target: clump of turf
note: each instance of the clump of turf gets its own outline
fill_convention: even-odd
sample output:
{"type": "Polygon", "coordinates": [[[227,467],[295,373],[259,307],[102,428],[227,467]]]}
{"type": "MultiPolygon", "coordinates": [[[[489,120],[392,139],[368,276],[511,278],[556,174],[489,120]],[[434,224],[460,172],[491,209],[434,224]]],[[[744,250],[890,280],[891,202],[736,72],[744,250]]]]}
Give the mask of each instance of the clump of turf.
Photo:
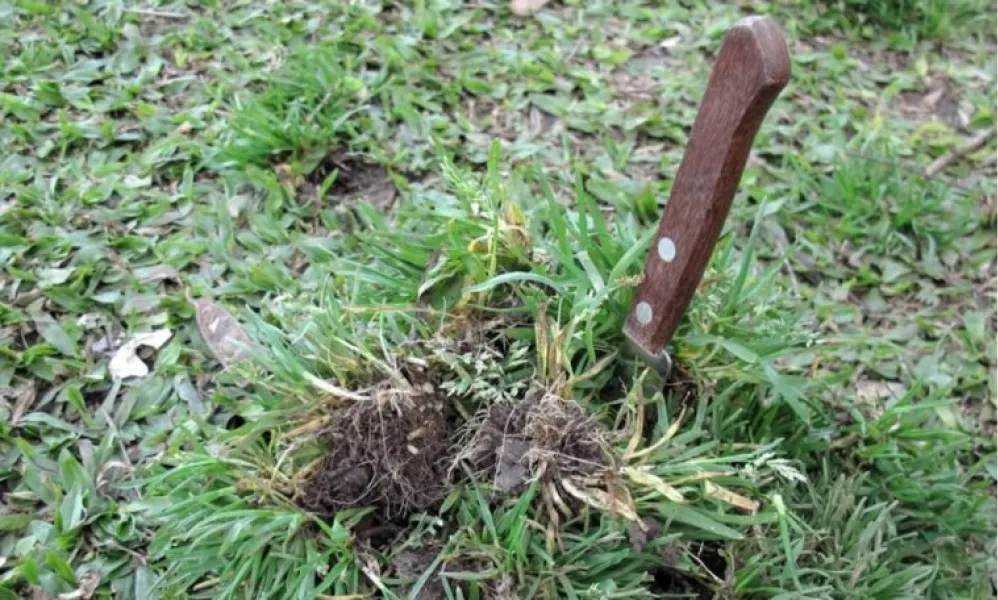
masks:
{"type": "Polygon", "coordinates": [[[485,407],[467,428],[468,441],[456,458],[474,466],[482,478],[491,480],[497,489],[507,492],[523,491],[531,479],[540,478],[544,484],[568,478],[590,477],[608,469],[611,462],[603,428],[574,401],[564,399],[542,389],[533,389],[518,403],[504,402],[485,407]]]}
{"type": "Polygon", "coordinates": [[[343,508],[376,507],[388,518],[429,509],[447,494],[447,467],[452,455],[453,439],[453,408],[443,399],[420,368],[407,369],[410,378],[397,377],[384,380],[373,387],[366,398],[336,410],[318,436],[326,448],[326,453],[304,477],[296,499],[302,507],[324,516],[331,516],[343,508]]]}

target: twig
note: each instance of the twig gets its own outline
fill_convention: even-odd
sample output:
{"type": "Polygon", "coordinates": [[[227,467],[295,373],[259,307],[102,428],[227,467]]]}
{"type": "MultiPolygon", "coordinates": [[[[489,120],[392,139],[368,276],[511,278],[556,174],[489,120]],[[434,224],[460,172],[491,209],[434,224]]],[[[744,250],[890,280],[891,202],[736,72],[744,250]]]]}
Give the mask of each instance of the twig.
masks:
{"type": "Polygon", "coordinates": [[[161,11],[149,9],[134,8],[130,8],[126,11],[131,13],[149,17],[177,20],[187,20],[191,17],[186,14],[161,11]]]}
{"type": "MultiPolygon", "coordinates": [[[[846,150],[845,155],[901,170],[919,176],[925,176],[925,172],[905,163],[888,160],[868,155],[858,151],[846,150]]],[[[948,182],[949,185],[966,193],[971,193],[975,191],[973,188],[959,182],[948,182]]]]}
{"type": "Polygon", "coordinates": [[[980,131],[972,138],[968,142],[933,161],[924,171],[925,178],[932,178],[951,164],[957,160],[978,149],[988,142],[995,134],[995,129],[990,127],[980,131]]]}

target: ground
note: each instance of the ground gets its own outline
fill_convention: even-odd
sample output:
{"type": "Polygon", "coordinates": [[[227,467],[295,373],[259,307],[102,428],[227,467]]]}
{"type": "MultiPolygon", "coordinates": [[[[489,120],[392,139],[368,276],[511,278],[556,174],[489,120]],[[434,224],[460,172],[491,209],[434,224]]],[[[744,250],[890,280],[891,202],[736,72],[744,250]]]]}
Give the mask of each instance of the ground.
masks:
{"type": "Polygon", "coordinates": [[[552,2],[532,16],[515,17],[505,2],[163,2],[15,0],[0,7],[0,493],[0,598],[769,598],[994,597],[996,459],[995,5],[982,0],[702,2],[552,2]],[[752,12],[768,14],[785,29],[794,67],[790,83],[765,120],[705,279],[670,348],[677,365],[667,380],[627,351],[620,329],[715,56],[729,25],[752,12]]]}

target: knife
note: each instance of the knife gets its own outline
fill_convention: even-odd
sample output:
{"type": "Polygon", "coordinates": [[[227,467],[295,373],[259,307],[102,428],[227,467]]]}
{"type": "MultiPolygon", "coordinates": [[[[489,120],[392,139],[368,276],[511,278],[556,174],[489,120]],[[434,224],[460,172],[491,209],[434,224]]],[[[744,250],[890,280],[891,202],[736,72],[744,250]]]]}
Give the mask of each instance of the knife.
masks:
{"type": "Polygon", "coordinates": [[[783,32],[773,20],[764,16],[751,16],[740,20],[729,29],[715,63],[655,238],[646,262],[643,280],[637,290],[624,327],[624,334],[644,358],[666,376],[672,366],[667,346],[701,280],[729,211],[755,136],[764,117],[790,77],[790,56],[783,32]]]}

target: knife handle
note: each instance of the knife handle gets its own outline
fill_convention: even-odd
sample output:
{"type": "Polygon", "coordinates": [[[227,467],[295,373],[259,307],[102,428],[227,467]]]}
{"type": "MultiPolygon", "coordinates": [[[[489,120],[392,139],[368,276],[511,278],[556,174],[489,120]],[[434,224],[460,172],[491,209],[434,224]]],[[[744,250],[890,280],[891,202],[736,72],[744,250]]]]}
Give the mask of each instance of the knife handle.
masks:
{"type": "Polygon", "coordinates": [[[624,329],[626,336],[650,356],[657,355],[670,340],[698,286],[728,214],[755,136],[764,117],[790,76],[790,58],[783,32],[769,17],[753,16],[738,21],[728,32],[714,66],[669,197],[656,237],[647,259],[643,281],[636,293],[624,329]]]}

